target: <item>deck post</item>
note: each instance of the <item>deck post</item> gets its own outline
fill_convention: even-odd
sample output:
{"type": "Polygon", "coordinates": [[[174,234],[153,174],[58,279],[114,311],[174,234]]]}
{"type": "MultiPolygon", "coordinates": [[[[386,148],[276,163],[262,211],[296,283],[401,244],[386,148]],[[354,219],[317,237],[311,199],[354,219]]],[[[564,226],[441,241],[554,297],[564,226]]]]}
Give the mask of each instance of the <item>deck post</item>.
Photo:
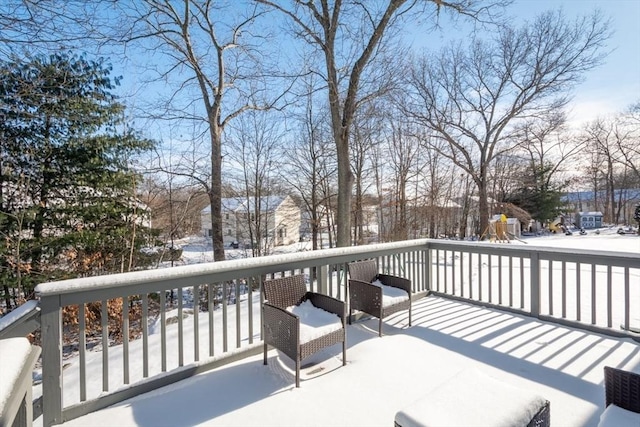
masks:
{"type": "Polygon", "coordinates": [[[318,292],[329,296],[328,282],[329,266],[325,264],[326,265],[321,265],[317,267],[317,280],[318,292]]]}
{"type": "Polygon", "coordinates": [[[43,406],[43,427],[49,427],[53,425],[62,423],[62,318],[62,309],[59,295],[43,296],[40,301],[41,311],[42,353],[42,384],[43,406]]]}
{"type": "Polygon", "coordinates": [[[539,253],[534,251],[530,255],[530,312],[533,317],[539,317],[540,313],[540,264],[539,253]]]}

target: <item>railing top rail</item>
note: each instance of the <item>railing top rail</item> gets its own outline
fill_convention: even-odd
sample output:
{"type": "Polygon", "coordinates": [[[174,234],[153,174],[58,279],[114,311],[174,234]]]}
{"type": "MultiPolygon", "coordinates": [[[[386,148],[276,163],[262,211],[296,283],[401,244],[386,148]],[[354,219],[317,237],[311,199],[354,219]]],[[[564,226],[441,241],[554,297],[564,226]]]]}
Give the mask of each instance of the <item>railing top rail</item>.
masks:
{"type": "Polygon", "coordinates": [[[472,242],[466,241],[444,240],[440,240],[428,239],[428,247],[432,249],[463,250],[466,248],[471,249],[475,252],[498,254],[504,254],[509,252],[518,254],[518,256],[528,257],[528,253],[537,252],[542,258],[547,259],[557,256],[564,258],[583,258],[590,261],[596,261],[599,259],[615,259],[636,262],[640,262],[640,250],[638,253],[630,252],[622,252],[603,250],[577,249],[571,248],[548,247],[529,245],[518,245],[506,243],[494,243],[486,241],[476,241],[472,242]]]}
{"type": "Polygon", "coordinates": [[[189,265],[176,267],[73,279],[43,283],[36,287],[36,294],[40,297],[91,292],[167,282],[172,283],[172,287],[193,285],[209,281],[218,282],[237,278],[283,271],[304,266],[334,264],[395,253],[404,250],[428,249],[465,250],[472,252],[499,255],[511,255],[529,258],[532,253],[537,253],[540,258],[576,262],[609,263],[613,265],[640,266],[640,253],[636,253],[541,247],[537,246],[481,242],[435,240],[436,239],[417,239],[405,241],[303,252],[189,265]]]}
{"type": "Polygon", "coordinates": [[[159,269],[71,279],[44,283],[38,285],[35,290],[38,297],[45,297],[82,292],[86,291],[93,292],[100,289],[109,289],[161,282],[173,282],[180,281],[184,284],[183,278],[187,277],[195,281],[206,282],[208,278],[218,281],[228,280],[233,278],[281,271],[299,267],[303,265],[313,265],[314,261],[318,261],[318,265],[323,265],[349,261],[363,257],[371,257],[390,253],[405,249],[410,250],[428,247],[429,239],[417,239],[397,242],[341,248],[335,248],[270,256],[213,262],[159,269]]]}

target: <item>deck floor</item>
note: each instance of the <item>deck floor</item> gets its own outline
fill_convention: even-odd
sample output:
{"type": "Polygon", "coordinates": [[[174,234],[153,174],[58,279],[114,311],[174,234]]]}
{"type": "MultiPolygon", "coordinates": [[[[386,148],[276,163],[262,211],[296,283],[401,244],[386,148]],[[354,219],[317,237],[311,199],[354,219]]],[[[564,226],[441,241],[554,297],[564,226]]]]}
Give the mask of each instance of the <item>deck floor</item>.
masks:
{"type": "Polygon", "coordinates": [[[255,356],[197,376],[68,422],[63,426],[177,426],[181,425],[240,426],[391,426],[397,411],[465,370],[480,370],[488,375],[542,395],[551,402],[551,423],[557,426],[596,426],[604,405],[603,366],[612,366],[640,372],[640,345],[631,339],[619,339],[442,298],[430,296],[413,303],[413,327],[407,327],[407,312],[385,318],[383,338],[377,337],[377,319],[364,319],[348,327],[347,365],[342,367],[340,347],[335,346],[305,361],[299,390],[294,387],[293,363],[276,351],[270,351],[268,367],[263,365],[261,356],[255,356]]]}

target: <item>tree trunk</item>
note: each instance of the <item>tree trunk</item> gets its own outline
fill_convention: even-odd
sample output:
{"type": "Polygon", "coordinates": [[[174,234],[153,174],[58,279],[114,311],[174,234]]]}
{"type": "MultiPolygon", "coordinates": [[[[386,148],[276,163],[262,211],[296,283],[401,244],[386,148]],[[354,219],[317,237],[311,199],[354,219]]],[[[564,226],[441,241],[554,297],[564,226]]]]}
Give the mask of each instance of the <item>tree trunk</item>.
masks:
{"type": "Polygon", "coordinates": [[[211,183],[210,190],[208,194],[211,208],[212,241],[214,260],[219,261],[225,260],[224,246],[222,224],[222,209],[221,205],[222,193],[222,176],[221,165],[222,161],[221,146],[221,130],[217,125],[217,117],[210,117],[211,157],[211,183]]]}

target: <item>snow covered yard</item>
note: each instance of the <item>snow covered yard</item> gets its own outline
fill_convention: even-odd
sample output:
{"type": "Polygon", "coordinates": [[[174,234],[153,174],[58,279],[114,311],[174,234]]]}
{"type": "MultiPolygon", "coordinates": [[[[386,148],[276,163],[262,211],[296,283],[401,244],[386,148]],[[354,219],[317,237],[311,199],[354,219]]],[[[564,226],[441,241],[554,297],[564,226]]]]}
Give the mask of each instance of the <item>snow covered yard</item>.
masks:
{"type": "Polygon", "coordinates": [[[487,375],[539,394],[551,402],[551,423],[557,426],[595,426],[604,407],[603,366],[608,365],[640,372],[640,346],[632,340],[614,338],[436,297],[427,297],[414,303],[414,326],[406,329],[406,312],[386,318],[385,336],[377,338],[375,319],[364,320],[348,327],[347,366],[341,367],[339,346],[334,346],[304,362],[300,389],[294,387],[293,363],[273,349],[269,354],[269,365],[263,366],[260,355],[211,371],[68,422],[64,426],[165,426],[188,425],[249,426],[391,426],[396,412],[463,371],[479,370],[487,375]]]}

